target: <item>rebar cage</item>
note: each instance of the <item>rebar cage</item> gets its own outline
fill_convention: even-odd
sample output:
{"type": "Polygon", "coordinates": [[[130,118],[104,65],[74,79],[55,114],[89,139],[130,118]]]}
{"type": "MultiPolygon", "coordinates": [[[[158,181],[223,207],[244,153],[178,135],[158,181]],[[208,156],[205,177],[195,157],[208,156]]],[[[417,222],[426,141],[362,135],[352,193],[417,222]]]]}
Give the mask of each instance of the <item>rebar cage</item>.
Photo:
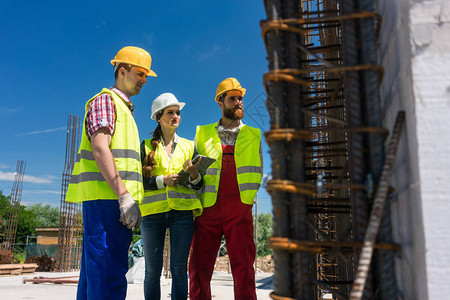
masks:
{"type": "MultiPolygon", "coordinates": [[[[270,117],[270,130],[264,133],[271,150],[272,168],[272,180],[267,183],[267,188],[272,197],[273,209],[273,237],[270,244],[274,251],[275,270],[273,299],[348,299],[354,281],[358,258],[368,223],[374,193],[379,182],[384,160],[384,141],[389,132],[382,127],[381,105],[378,89],[384,70],[377,65],[376,42],[382,18],[374,12],[372,0],[309,0],[297,1],[265,0],[267,20],[261,22],[262,34],[268,54],[269,70],[263,77],[268,97],[266,104],[270,117]]],[[[391,240],[389,210],[385,208],[372,267],[365,284],[364,299],[395,299],[397,294],[394,270],[394,250],[399,248],[391,240]]]]}

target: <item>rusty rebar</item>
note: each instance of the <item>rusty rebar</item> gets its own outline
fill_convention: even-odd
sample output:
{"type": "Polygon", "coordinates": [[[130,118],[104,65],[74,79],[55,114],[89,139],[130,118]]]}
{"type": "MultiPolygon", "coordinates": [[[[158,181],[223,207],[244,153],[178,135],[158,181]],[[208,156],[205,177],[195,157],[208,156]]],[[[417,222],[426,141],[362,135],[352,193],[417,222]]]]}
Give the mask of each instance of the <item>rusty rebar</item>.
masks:
{"type": "Polygon", "coordinates": [[[12,188],[6,220],[6,225],[4,241],[1,247],[2,250],[13,251],[15,243],[17,229],[18,223],[18,214],[20,206],[22,193],[23,181],[25,170],[26,163],[22,159],[17,161],[15,176],[12,188]]]}
{"type": "MultiPolygon", "coordinates": [[[[380,104],[377,89],[384,72],[376,60],[375,44],[382,18],[370,8],[367,0],[330,1],[308,0],[290,1],[282,0],[266,0],[267,21],[261,21],[261,29],[268,55],[269,69],[263,76],[264,85],[268,96],[267,105],[270,117],[271,129],[264,134],[271,149],[272,167],[272,179],[267,184],[267,189],[272,197],[274,220],[274,238],[293,241],[356,245],[361,245],[367,225],[372,199],[372,190],[377,187],[377,167],[383,159],[383,143],[389,132],[381,125],[380,104]]],[[[314,252],[304,248],[289,249],[274,245],[275,274],[273,299],[321,299],[329,292],[335,300],[348,297],[354,277],[358,255],[357,246],[345,248],[334,246],[327,250],[314,252]]],[[[366,287],[367,298],[373,295],[380,279],[373,281],[369,275],[366,287]]],[[[379,248],[380,253],[393,254],[393,247],[379,248]]],[[[389,262],[381,260],[382,266],[388,266],[389,262]]],[[[388,238],[387,244],[394,245],[388,238]]]]}
{"type": "Polygon", "coordinates": [[[405,113],[402,111],[397,114],[397,116],[390,143],[389,144],[383,168],[379,186],[378,186],[373,206],[371,211],[369,224],[368,225],[364,239],[364,247],[362,248],[355,279],[351,293],[350,299],[354,300],[358,300],[362,298],[363,292],[369,271],[377,234],[381,221],[384,204],[388,193],[389,185],[398,145],[405,118],[405,113]]]}
{"type": "Polygon", "coordinates": [[[57,255],[55,270],[61,272],[79,270],[81,261],[82,239],[83,228],[82,225],[82,207],[80,203],[74,203],[66,202],[65,198],[75,161],[78,144],[80,137],[80,122],[77,116],[68,115],[66,142],[65,162],[62,177],[60,211],[60,218],[57,255]]]}

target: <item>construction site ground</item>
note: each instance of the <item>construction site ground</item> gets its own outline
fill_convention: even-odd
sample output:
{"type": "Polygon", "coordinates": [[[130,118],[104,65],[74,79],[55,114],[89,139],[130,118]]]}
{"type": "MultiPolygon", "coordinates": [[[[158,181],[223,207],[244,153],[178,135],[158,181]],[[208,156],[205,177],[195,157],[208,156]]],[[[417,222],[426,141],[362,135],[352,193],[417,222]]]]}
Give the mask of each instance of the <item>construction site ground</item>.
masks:
{"type": "MultiPolygon", "coordinates": [[[[17,300],[30,299],[55,300],[76,299],[77,283],[39,283],[37,284],[29,282],[23,283],[24,279],[32,279],[41,277],[45,278],[74,280],[78,279],[79,272],[35,272],[37,273],[11,276],[0,276],[0,300],[17,300]]],[[[215,269],[211,283],[212,294],[214,300],[226,300],[233,299],[233,279],[229,269],[228,258],[226,256],[217,258],[215,269]]],[[[258,299],[270,299],[269,295],[273,289],[273,262],[271,256],[263,258],[258,258],[256,268],[256,291],[258,299]]],[[[135,262],[135,266],[127,273],[128,284],[127,299],[132,300],[143,299],[143,286],[144,270],[143,257],[135,262]]],[[[171,283],[171,279],[161,276],[161,299],[170,299],[171,283]]]]}
{"type": "MultiPolygon", "coordinates": [[[[64,284],[44,283],[34,284],[29,282],[23,283],[23,278],[31,279],[37,277],[49,277],[56,278],[61,277],[78,276],[78,272],[63,273],[49,272],[38,272],[33,274],[10,276],[0,276],[0,299],[5,300],[20,300],[27,299],[31,300],[35,299],[44,300],[71,300],[76,299],[77,284],[64,284]]],[[[212,292],[214,300],[226,300],[233,299],[233,282],[232,275],[225,271],[215,271],[211,283],[212,292]]],[[[273,277],[273,273],[257,273],[256,276],[257,299],[270,299],[269,295],[273,288],[272,281],[273,277]]],[[[143,299],[143,283],[128,284],[127,299],[132,300],[143,299]]],[[[170,299],[171,279],[161,278],[161,299],[170,299]]]]}

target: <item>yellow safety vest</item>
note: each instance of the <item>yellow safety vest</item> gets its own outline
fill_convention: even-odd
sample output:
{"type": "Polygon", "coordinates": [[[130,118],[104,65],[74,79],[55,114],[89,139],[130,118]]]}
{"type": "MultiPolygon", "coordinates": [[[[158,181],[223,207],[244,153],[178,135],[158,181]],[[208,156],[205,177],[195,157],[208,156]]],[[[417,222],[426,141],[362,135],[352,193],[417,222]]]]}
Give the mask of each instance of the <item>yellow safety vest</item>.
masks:
{"type": "Polygon", "coordinates": [[[86,102],[86,111],[83,125],[82,138],[65,200],[69,202],[81,202],[91,200],[106,199],[117,200],[117,196],[101,174],[93,155],[92,150],[92,145],[88,137],[85,126],[86,122],[86,115],[91,101],[101,94],[108,93],[111,97],[114,103],[116,115],[115,126],[115,131],[111,139],[110,147],[117,168],[120,176],[127,190],[135,201],[141,201],[143,197],[142,172],[142,168],[140,158],[140,141],[137,127],[133,117],[128,107],[122,99],[115,93],[108,89],[104,88],[101,92],[86,102]]]}
{"type": "MultiPolygon", "coordinates": [[[[197,195],[193,189],[182,185],[167,186],[163,189],[151,190],[144,190],[144,198],[141,203],[140,206],[142,216],[165,212],[172,210],[193,210],[193,216],[200,216],[203,210],[201,203],[197,195]]],[[[170,161],[165,152],[160,142],[155,152],[155,160],[157,164],[153,170],[153,176],[175,174],[181,170],[184,163],[187,159],[191,159],[194,151],[193,142],[178,136],[177,146],[172,154],[170,161]]],[[[152,151],[151,139],[145,139],[145,152],[147,156],[152,151]]]]}
{"type": "MultiPolygon", "coordinates": [[[[261,161],[260,152],[261,134],[259,129],[244,125],[240,130],[235,145],[235,149],[234,156],[236,167],[237,180],[239,188],[241,201],[246,204],[253,204],[254,199],[261,184],[262,177],[261,170],[261,161]]],[[[217,122],[212,124],[201,126],[197,126],[196,131],[195,144],[200,155],[204,155],[217,160],[208,168],[204,177],[204,183],[200,197],[202,201],[203,207],[210,207],[216,202],[220,179],[220,175],[222,163],[222,148],[220,139],[217,132],[217,122]]]]}

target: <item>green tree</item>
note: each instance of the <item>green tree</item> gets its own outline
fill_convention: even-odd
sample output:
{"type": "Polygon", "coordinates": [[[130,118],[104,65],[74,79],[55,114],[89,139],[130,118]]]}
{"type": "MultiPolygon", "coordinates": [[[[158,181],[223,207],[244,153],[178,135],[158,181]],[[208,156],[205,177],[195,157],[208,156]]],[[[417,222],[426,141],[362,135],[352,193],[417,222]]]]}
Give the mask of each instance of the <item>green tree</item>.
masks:
{"type": "Polygon", "coordinates": [[[6,222],[7,214],[9,206],[9,202],[10,196],[4,196],[2,191],[0,189],[0,242],[3,242],[4,235],[6,230],[6,222]]]}
{"type": "Polygon", "coordinates": [[[25,206],[21,205],[19,208],[18,215],[18,220],[15,243],[26,243],[27,236],[36,236],[36,229],[37,225],[36,218],[35,214],[32,212],[27,210],[25,206]]]}
{"type": "Polygon", "coordinates": [[[257,243],[258,241],[257,251],[258,255],[266,256],[267,255],[272,254],[272,249],[268,248],[268,243],[269,239],[272,235],[272,215],[269,213],[261,213],[258,215],[257,228],[257,243]],[[263,248],[263,243],[264,245],[264,254],[262,250],[263,248]]]}
{"type": "MultiPolygon", "coordinates": [[[[32,212],[26,211],[25,206],[20,205],[18,212],[17,219],[17,226],[15,238],[15,243],[26,243],[26,236],[32,236],[36,234],[35,228],[36,226],[35,216],[32,212]]],[[[0,242],[4,241],[7,223],[8,212],[10,205],[10,196],[4,196],[2,191],[0,191],[0,238],[0,242]]]]}
{"type": "MultiPolygon", "coordinates": [[[[27,236],[36,236],[36,227],[59,226],[59,209],[51,206],[39,203],[28,207],[20,205],[18,212],[16,236],[15,243],[26,243],[27,236]]],[[[0,189],[0,242],[3,242],[6,226],[7,216],[10,204],[10,196],[4,196],[2,191],[0,189]]]]}
{"type": "Polygon", "coordinates": [[[33,205],[27,207],[26,210],[32,212],[35,216],[36,226],[39,227],[58,227],[59,225],[59,217],[60,213],[59,208],[55,207],[52,207],[52,206],[48,204],[43,206],[41,202],[37,204],[33,205]]]}

